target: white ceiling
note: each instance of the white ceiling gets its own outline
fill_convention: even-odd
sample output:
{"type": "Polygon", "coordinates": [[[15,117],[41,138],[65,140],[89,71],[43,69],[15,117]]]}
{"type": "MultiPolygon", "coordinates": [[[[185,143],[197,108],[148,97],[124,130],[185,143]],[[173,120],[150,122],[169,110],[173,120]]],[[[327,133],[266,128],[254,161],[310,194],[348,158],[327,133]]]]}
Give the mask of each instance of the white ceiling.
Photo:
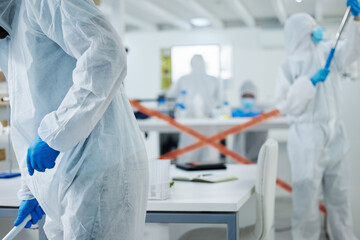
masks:
{"type": "Polygon", "coordinates": [[[244,27],[277,28],[281,27],[287,17],[292,14],[298,12],[306,12],[314,16],[319,23],[323,25],[339,24],[340,21],[345,11],[345,0],[302,0],[301,4],[293,0],[125,0],[125,18],[127,31],[165,31],[171,29],[197,29],[190,24],[190,19],[197,17],[207,18],[211,22],[211,26],[207,28],[220,29],[239,27],[244,27]]]}

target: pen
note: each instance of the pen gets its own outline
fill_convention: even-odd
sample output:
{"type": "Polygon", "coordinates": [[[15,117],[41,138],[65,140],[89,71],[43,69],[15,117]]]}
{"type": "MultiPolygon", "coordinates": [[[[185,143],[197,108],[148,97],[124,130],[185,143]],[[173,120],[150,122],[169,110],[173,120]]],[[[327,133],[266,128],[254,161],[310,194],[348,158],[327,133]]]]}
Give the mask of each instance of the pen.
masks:
{"type": "Polygon", "coordinates": [[[208,174],[201,174],[197,176],[199,177],[210,176],[214,174],[210,173],[208,174]]]}

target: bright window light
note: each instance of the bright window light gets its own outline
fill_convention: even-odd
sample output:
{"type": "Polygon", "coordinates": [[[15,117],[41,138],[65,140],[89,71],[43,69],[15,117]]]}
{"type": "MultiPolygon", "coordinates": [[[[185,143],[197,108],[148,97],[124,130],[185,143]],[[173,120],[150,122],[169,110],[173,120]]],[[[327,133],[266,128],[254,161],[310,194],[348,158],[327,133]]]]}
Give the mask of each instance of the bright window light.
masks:
{"type": "Polygon", "coordinates": [[[193,26],[198,27],[207,27],[211,25],[210,21],[208,19],[204,18],[192,18],[190,21],[193,26]]]}
{"type": "Polygon", "coordinates": [[[302,3],[302,0],[296,0],[297,3],[302,3]]]}

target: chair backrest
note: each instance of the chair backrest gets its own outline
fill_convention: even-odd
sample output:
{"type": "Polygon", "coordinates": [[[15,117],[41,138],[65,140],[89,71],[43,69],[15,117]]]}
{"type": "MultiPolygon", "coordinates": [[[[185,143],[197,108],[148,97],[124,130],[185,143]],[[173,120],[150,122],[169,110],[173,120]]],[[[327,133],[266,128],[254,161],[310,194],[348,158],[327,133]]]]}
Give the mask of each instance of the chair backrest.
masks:
{"type": "Polygon", "coordinates": [[[266,239],[268,236],[273,225],[274,217],[275,199],[276,181],[277,173],[278,151],[278,142],[272,139],[268,139],[262,146],[259,153],[258,157],[257,168],[257,177],[255,189],[256,199],[256,213],[257,215],[256,220],[255,231],[256,239],[266,239]]]}

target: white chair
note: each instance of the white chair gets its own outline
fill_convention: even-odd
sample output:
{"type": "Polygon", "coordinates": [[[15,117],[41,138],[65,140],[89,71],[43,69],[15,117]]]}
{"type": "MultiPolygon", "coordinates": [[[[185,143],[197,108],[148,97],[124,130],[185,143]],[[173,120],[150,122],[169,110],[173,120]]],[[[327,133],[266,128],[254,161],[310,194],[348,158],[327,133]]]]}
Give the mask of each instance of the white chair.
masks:
{"type": "MultiPolygon", "coordinates": [[[[267,239],[273,226],[275,201],[276,178],[277,174],[278,150],[278,145],[276,141],[269,138],[262,146],[259,153],[257,165],[257,178],[255,187],[256,203],[256,224],[239,230],[239,239],[243,240],[244,239],[248,240],[253,239],[260,240],[267,239]]],[[[178,240],[226,240],[226,228],[199,228],[186,233],[178,240]]]]}

